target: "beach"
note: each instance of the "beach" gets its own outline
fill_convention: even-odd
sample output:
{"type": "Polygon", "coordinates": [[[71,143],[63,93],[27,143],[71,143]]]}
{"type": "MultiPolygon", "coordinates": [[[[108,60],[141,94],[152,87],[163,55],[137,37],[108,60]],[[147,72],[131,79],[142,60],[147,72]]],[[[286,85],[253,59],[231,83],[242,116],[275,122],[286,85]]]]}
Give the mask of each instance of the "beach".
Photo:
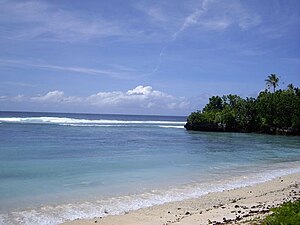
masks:
{"type": "MultiPolygon", "coordinates": [[[[300,51],[299,38],[300,16],[300,0],[280,1],[203,0],[173,1],[122,0],[100,1],[0,0],[0,44],[1,48],[0,65],[0,225],[194,225],[241,224],[258,225],[269,219],[274,211],[289,211],[300,202],[300,51]]],[[[293,225],[299,225],[298,211],[281,220],[293,225]]]]}
{"type": "MultiPolygon", "coordinates": [[[[287,175],[300,173],[300,141],[299,137],[274,136],[258,134],[198,132],[184,130],[185,117],[129,115],[113,115],[13,112],[0,112],[1,149],[0,154],[0,225],[55,225],[70,221],[97,218],[89,223],[118,224],[156,224],[176,223],[193,224],[191,220],[200,221],[195,224],[206,223],[210,220],[234,219],[246,210],[237,208],[229,202],[242,198],[244,202],[249,198],[250,204],[263,200],[254,200],[244,187],[253,186],[252,193],[257,193],[255,185],[275,179],[275,181],[287,175]],[[234,211],[242,211],[236,215],[234,211]],[[218,219],[213,215],[220,215],[218,219]]],[[[290,179],[285,178],[274,187],[279,194],[282,188],[287,187],[293,182],[300,180],[298,176],[290,179]]],[[[265,194],[275,190],[262,189],[265,194]]],[[[273,205],[272,201],[266,204],[273,205]]]]}
{"type": "Polygon", "coordinates": [[[262,218],[270,213],[270,209],[290,200],[293,201],[300,197],[300,173],[297,173],[276,178],[270,181],[264,182],[256,185],[210,193],[198,198],[175,202],[168,203],[134,211],[130,211],[120,215],[103,217],[86,220],[77,220],[64,223],[62,225],[79,225],[92,224],[115,225],[119,224],[128,225],[159,225],[176,224],[180,225],[219,224],[247,224],[252,219],[262,218]]]}

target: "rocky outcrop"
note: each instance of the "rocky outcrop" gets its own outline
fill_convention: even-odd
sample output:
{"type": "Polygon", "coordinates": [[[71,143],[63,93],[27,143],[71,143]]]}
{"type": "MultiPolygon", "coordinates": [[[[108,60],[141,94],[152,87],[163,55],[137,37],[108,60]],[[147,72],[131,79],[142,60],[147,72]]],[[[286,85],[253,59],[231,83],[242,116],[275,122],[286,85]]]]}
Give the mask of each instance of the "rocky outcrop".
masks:
{"type": "Polygon", "coordinates": [[[219,132],[223,132],[225,131],[225,127],[221,126],[220,126],[217,124],[204,123],[200,124],[192,124],[188,122],[187,122],[184,127],[188,130],[201,131],[219,132]]]}
{"type": "Polygon", "coordinates": [[[229,132],[250,133],[252,132],[257,133],[269,134],[282,135],[290,135],[294,136],[296,135],[300,136],[300,130],[295,129],[291,128],[281,129],[283,128],[267,127],[262,127],[261,130],[249,130],[234,128],[226,126],[226,124],[220,124],[222,123],[217,124],[213,123],[192,123],[188,122],[183,126],[188,130],[195,131],[216,132],[229,132]]]}
{"type": "Polygon", "coordinates": [[[218,124],[212,123],[191,123],[187,122],[184,127],[188,130],[199,131],[216,132],[244,132],[246,131],[235,129],[237,128],[232,128],[225,125],[227,124],[223,124],[219,123],[218,124]]]}

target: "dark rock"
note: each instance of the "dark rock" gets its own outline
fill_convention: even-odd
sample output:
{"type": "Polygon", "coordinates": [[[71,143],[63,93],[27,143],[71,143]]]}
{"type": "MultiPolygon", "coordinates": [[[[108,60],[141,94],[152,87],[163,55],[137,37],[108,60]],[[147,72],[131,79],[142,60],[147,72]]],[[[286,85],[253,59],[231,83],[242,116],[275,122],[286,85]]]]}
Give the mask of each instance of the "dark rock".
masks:
{"type": "Polygon", "coordinates": [[[238,221],[242,219],[240,216],[236,216],[236,219],[234,220],[238,221]]]}
{"type": "Polygon", "coordinates": [[[226,124],[224,124],[218,123],[220,124],[212,123],[191,123],[187,122],[184,126],[187,130],[199,131],[214,132],[247,132],[244,130],[239,129],[232,127],[226,126],[226,124]]]}
{"type": "Polygon", "coordinates": [[[220,124],[214,123],[190,123],[189,121],[183,126],[188,130],[196,131],[217,132],[231,132],[248,133],[253,132],[257,133],[261,133],[277,135],[290,135],[295,136],[295,135],[299,136],[300,134],[300,130],[296,128],[295,129],[290,127],[290,128],[285,129],[272,127],[270,126],[264,126],[259,129],[244,128],[240,128],[235,126],[229,126],[225,124],[219,123],[220,124]]]}
{"type": "Polygon", "coordinates": [[[264,209],[259,212],[263,213],[267,213],[271,211],[270,210],[266,209],[264,209]]]}

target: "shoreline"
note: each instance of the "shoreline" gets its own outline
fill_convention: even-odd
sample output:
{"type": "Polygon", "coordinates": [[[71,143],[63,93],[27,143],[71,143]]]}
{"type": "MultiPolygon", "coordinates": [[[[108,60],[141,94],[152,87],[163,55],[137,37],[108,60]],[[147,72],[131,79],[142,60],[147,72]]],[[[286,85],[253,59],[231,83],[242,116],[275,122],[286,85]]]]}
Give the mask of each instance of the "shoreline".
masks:
{"type": "Polygon", "coordinates": [[[294,130],[291,128],[287,128],[287,129],[271,127],[269,130],[249,130],[234,128],[229,128],[229,129],[222,126],[220,126],[216,124],[190,124],[188,121],[184,126],[184,128],[188,131],[204,132],[221,133],[247,133],[260,134],[271,135],[290,136],[300,136],[300,131],[296,130],[294,130]]]}
{"type": "Polygon", "coordinates": [[[300,198],[300,172],[283,176],[265,182],[256,184],[249,186],[216,192],[212,192],[197,198],[174,202],[167,203],[137,210],[127,212],[121,215],[109,215],[105,217],[99,217],[91,219],[86,219],[70,221],[64,223],[61,225],[77,225],[92,224],[115,225],[120,224],[137,225],[159,225],[176,224],[180,225],[218,224],[237,224],[241,223],[246,224],[251,219],[258,217],[262,217],[269,213],[270,209],[290,200],[295,200],[300,198]]]}

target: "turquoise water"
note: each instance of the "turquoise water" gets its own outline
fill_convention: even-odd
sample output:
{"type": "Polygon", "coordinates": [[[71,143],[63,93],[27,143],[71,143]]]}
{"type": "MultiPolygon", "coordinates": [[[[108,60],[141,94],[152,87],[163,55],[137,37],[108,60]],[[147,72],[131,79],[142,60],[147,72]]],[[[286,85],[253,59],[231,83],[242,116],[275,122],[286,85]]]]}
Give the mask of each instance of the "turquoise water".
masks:
{"type": "Polygon", "coordinates": [[[167,202],[197,197],[212,191],[217,191],[254,184],[287,174],[300,172],[300,138],[251,134],[193,132],[183,129],[186,117],[109,115],[0,112],[0,224],[57,224],[71,219],[88,218],[110,214],[119,214],[129,210],[137,209],[167,202]]]}

